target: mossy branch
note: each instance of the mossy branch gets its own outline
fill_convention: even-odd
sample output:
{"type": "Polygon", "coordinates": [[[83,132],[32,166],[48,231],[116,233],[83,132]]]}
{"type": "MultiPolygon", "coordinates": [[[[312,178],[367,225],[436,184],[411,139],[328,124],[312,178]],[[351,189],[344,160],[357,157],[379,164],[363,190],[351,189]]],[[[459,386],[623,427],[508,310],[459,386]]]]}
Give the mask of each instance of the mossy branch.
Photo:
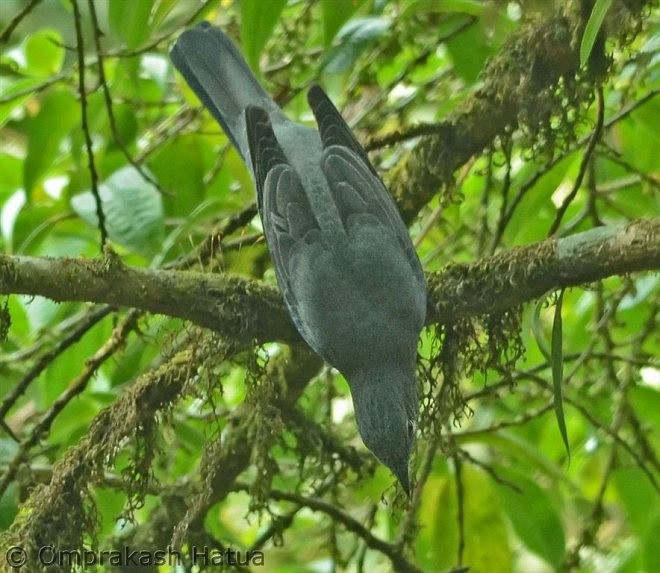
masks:
{"type": "MultiPolygon", "coordinates": [[[[425,130],[434,134],[421,137],[417,145],[402,158],[387,176],[387,184],[396,200],[405,221],[412,221],[422,207],[434,197],[442,186],[451,183],[454,172],[473,156],[480,154],[500,137],[506,137],[517,129],[522,129],[532,140],[545,149],[555,149],[554,141],[575,139],[574,129],[578,122],[563,122],[561,132],[554,125],[556,118],[564,118],[569,110],[581,114],[580,108],[593,97],[593,87],[602,81],[608,72],[602,45],[599,50],[594,50],[588,70],[580,69],[580,42],[587,15],[579,2],[564,2],[551,17],[528,21],[513,34],[482,72],[480,87],[439,123],[425,130]]],[[[639,24],[641,14],[655,4],[655,0],[638,0],[634,2],[618,0],[612,6],[605,28],[608,36],[620,37],[639,24]]]]}
{"type": "MultiPolygon", "coordinates": [[[[229,340],[266,342],[275,340],[289,343],[301,341],[288,316],[277,289],[257,281],[227,275],[141,269],[126,266],[109,250],[104,259],[93,260],[0,256],[0,294],[40,295],[55,301],[85,301],[139,309],[185,319],[220,333],[229,340]]],[[[660,219],[642,219],[620,227],[601,227],[561,239],[551,239],[515,249],[469,264],[455,264],[442,271],[428,273],[429,301],[429,323],[453,322],[474,316],[502,312],[534,299],[553,289],[573,287],[612,276],[634,272],[660,270],[660,219]]]]}
{"type": "Polygon", "coordinates": [[[105,258],[99,259],[32,257],[0,255],[0,294],[40,295],[56,302],[74,301],[100,303],[118,307],[130,307],[154,313],[185,319],[223,334],[229,339],[240,341],[270,341],[299,342],[300,338],[288,317],[277,289],[256,281],[228,275],[181,271],[152,270],[125,266],[114,252],[106,247],[105,258]]]}

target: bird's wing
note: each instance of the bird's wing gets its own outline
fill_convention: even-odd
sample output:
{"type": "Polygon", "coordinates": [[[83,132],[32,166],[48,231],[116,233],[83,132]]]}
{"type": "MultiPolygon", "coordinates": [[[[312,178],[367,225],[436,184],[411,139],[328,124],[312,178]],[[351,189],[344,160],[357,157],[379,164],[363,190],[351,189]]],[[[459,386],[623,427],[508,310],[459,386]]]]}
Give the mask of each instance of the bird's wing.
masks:
{"type": "Polygon", "coordinates": [[[324,147],[336,146],[345,147],[353,151],[372,172],[377,179],[379,177],[370,162],[364,149],[357,140],[339,112],[327,95],[318,84],[313,84],[307,93],[308,102],[317,122],[320,136],[324,147]]]}
{"type": "Polygon", "coordinates": [[[349,229],[352,217],[358,214],[368,214],[377,219],[379,223],[393,232],[400,246],[405,253],[414,274],[420,285],[425,285],[425,280],[421,266],[405,226],[393,200],[371,164],[365,151],[356,139],[338,111],[320,87],[316,85],[309,90],[308,100],[316,119],[324,149],[321,166],[334,197],[334,201],[345,228],[349,229]]]}
{"type": "Polygon", "coordinates": [[[269,115],[264,109],[256,106],[248,106],[245,112],[248,142],[257,191],[259,209],[278,280],[294,322],[301,333],[308,341],[311,334],[299,316],[296,298],[291,288],[290,263],[293,256],[299,249],[305,248],[320,238],[320,231],[304,189],[297,174],[287,159],[275,136],[269,115]]]}

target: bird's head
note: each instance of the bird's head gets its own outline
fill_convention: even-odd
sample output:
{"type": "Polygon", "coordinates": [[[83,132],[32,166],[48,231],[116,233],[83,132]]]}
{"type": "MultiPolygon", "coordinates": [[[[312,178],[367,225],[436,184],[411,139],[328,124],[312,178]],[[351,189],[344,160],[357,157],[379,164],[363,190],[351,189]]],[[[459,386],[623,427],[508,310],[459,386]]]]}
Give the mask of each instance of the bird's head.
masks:
{"type": "Polygon", "coordinates": [[[366,375],[352,377],[349,381],[358,428],[363,441],[380,462],[387,466],[397,478],[407,495],[410,496],[409,458],[414,444],[418,403],[414,370],[404,373],[391,369],[384,370],[379,368],[379,372],[372,372],[366,375]]]}

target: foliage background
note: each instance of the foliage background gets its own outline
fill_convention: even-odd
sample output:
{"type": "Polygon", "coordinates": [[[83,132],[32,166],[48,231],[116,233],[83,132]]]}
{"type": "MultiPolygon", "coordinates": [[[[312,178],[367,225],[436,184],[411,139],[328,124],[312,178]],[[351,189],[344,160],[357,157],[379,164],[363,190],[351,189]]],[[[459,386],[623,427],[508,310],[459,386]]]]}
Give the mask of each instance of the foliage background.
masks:
{"type": "MultiPolygon", "coordinates": [[[[0,351],[0,445],[2,542],[29,545],[48,541],[76,546],[164,548],[176,531],[183,542],[265,551],[267,571],[444,570],[465,565],[473,572],[577,570],[631,572],[660,570],[657,438],[659,403],[658,276],[641,273],[613,277],[564,292],[559,330],[554,296],[501,314],[430,326],[420,342],[420,377],[426,389],[415,469],[420,482],[411,505],[393,485],[391,475],[371,459],[357,436],[346,382],[301,350],[273,341],[248,346],[169,317],[76,302],[60,304],[41,297],[13,296],[3,299],[11,323],[0,351]],[[152,381],[160,393],[180,362],[183,382],[145,418],[150,403],[131,400],[152,381]],[[555,413],[552,366],[564,362],[564,408],[570,461],[555,413]],[[100,421],[115,426],[140,419],[120,440],[85,441],[103,435],[100,421]],[[302,396],[280,394],[297,374],[302,396]],[[48,505],[72,504],[67,516],[48,515],[48,505]],[[214,476],[230,474],[236,470],[223,488],[214,476]],[[55,503],[54,490],[72,496],[55,503]],[[221,448],[236,444],[235,458],[221,448]]],[[[166,50],[181,29],[205,17],[240,40],[247,59],[292,118],[311,120],[303,92],[312,81],[321,82],[363,142],[367,142],[377,167],[398,191],[420,134],[443,133],[439,121],[456,117],[499,70],[488,64],[499,57],[516,67],[511,39],[562,14],[591,13],[594,2],[359,0],[205,2],[154,0],[94,2],[100,36],[96,36],[89,2],[6,0],[0,5],[3,54],[0,63],[0,244],[5,255],[97,258],[100,254],[100,234],[93,188],[98,183],[108,238],[124,265],[148,268],[193,268],[276,283],[254,210],[252,183],[235,150],[171,67],[166,50]],[[84,56],[84,104],[81,99],[80,56],[84,56]]],[[[603,24],[588,32],[595,45],[580,71],[573,67],[476,154],[431,188],[406,190],[431,198],[415,209],[396,191],[426,271],[431,272],[545,239],[554,230],[561,236],[658,215],[660,34],[654,2],[598,2],[596,8],[612,4],[603,24]]],[[[576,50],[584,30],[566,42],[576,50]]],[[[430,164],[448,159],[427,154],[430,164]]]]}

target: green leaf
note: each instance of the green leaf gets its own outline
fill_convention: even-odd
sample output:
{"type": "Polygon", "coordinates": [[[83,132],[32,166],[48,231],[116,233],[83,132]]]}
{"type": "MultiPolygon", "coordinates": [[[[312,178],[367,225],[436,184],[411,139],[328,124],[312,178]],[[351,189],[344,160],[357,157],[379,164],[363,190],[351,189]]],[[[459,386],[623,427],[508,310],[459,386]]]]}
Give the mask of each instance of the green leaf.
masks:
{"type": "Polygon", "coordinates": [[[420,564],[439,569],[445,569],[449,567],[455,554],[455,547],[457,543],[456,527],[451,526],[455,519],[456,509],[456,500],[448,475],[438,476],[436,470],[426,483],[423,493],[419,516],[419,534],[415,540],[415,553],[420,560],[420,564]]]}
{"type": "Polygon", "coordinates": [[[65,53],[62,43],[62,39],[59,33],[54,30],[47,29],[38,32],[29,36],[25,42],[25,53],[27,62],[26,71],[31,75],[43,77],[50,77],[60,71],[64,60],[65,53]]]}
{"type": "Polygon", "coordinates": [[[27,100],[34,97],[34,93],[30,93],[31,88],[41,85],[42,80],[34,78],[26,78],[12,82],[6,77],[2,77],[0,84],[1,89],[0,92],[3,98],[8,98],[13,95],[18,94],[24,94],[11,99],[4,103],[0,103],[0,128],[4,126],[11,117],[15,109],[23,109],[27,100]]]}
{"type": "MultiPolygon", "coordinates": [[[[649,427],[660,427],[660,391],[650,386],[640,385],[631,387],[629,394],[629,400],[641,422],[649,427]]],[[[657,349],[651,348],[650,352],[652,353],[656,350],[655,354],[657,355],[657,349]]]]}
{"type": "Polygon", "coordinates": [[[356,18],[348,23],[341,29],[338,35],[339,44],[330,49],[326,54],[322,66],[323,71],[330,74],[339,74],[352,67],[360,55],[373,41],[385,35],[390,28],[391,22],[388,18],[374,17],[356,18]]]}
{"type": "Polygon", "coordinates": [[[26,203],[26,196],[23,190],[17,190],[12,194],[5,197],[3,192],[2,203],[0,210],[0,235],[2,239],[2,251],[7,254],[14,252],[15,248],[14,234],[15,224],[20,213],[26,203]]]}
{"type": "MultiPolygon", "coordinates": [[[[49,299],[42,297],[35,297],[32,299],[26,299],[26,312],[32,332],[37,332],[45,329],[54,324],[57,319],[61,319],[59,312],[62,307],[57,303],[49,299]]],[[[55,384],[51,383],[51,387],[55,384]]]]}
{"type": "Polygon", "coordinates": [[[322,15],[323,21],[323,28],[324,46],[329,46],[340,28],[364,2],[364,0],[321,0],[322,15]]]}
{"type": "Polygon", "coordinates": [[[504,456],[531,468],[535,472],[539,472],[545,477],[553,481],[557,481],[568,487],[572,485],[566,474],[553,463],[539,450],[538,446],[510,431],[502,430],[497,433],[487,431],[457,436],[457,444],[472,444],[487,445],[500,456],[504,456]]]}
{"type": "MultiPolygon", "coordinates": [[[[14,519],[18,513],[19,493],[18,483],[15,480],[8,485],[7,489],[1,497],[0,495],[0,527],[3,532],[9,529],[14,519]]],[[[2,441],[8,441],[10,440],[4,439],[2,441]]]]}
{"type": "Polygon", "coordinates": [[[203,198],[205,191],[204,177],[205,171],[202,149],[203,145],[199,137],[193,134],[181,136],[162,147],[156,155],[149,161],[149,165],[163,188],[171,192],[170,196],[164,197],[164,206],[168,215],[187,216],[203,198]]]}
{"type": "Polygon", "coordinates": [[[153,6],[153,0],[111,0],[109,7],[109,18],[112,32],[126,43],[126,47],[130,49],[135,48],[141,44],[150,34],[150,17],[153,6]]]}
{"type": "Polygon", "coordinates": [[[543,327],[540,314],[542,309],[545,304],[546,298],[549,293],[547,293],[539,298],[535,306],[531,324],[534,337],[538,347],[545,359],[550,363],[552,363],[552,357],[543,333],[543,327]]]}
{"type": "Polygon", "coordinates": [[[117,516],[121,515],[125,507],[125,497],[122,492],[114,489],[106,488],[99,488],[95,493],[95,504],[99,507],[100,524],[100,534],[110,535],[117,527],[118,520],[117,516]]]}
{"type": "Polygon", "coordinates": [[[264,47],[270,36],[281,12],[286,4],[286,0],[244,0],[241,4],[241,37],[242,49],[247,61],[253,70],[259,70],[259,60],[264,47]]]}
{"type": "MultiPolygon", "coordinates": [[[[150,257],[159,252],[164,234],[162,196],[132,167],[124,167],[111,175],[99,188],[107,231],[110,239],[139,254],[150,257]]],[[[96,210],[96,203],[91,191],[72,197],[71,206],[80,217],[94,227],[98,225],[96,210]]]]}
{"type": "Polygon", "coordinates": [[[77,100],[69,90],[63,89],[51,92],[43,101],[41,108],[37,116],[30,121],[27,131],[28,137],[28,148],[24,166],[23,179],[26,192],[29,197],[35,186],[54,164],[59,154],[65,152],[59,148],[61,143],[79,123],[80,111],[77,100]]]}
{"type": "MultiPolygon", "coordinates": [[[[82,437],[88,429],[90,422],[98,412],[97,404],[88,394],[83,394],[67,404],[63,415],[56,417],[50,430],[50,434],[53,440],[64,445],[72,444],[82,437]]],[[[68,381],[72,378],[71,373],[74,369],[74,364],[59,364],[59,360],[47,367],[45,375],[50,382],[57,380],[68,381]]]]}
{"type": "Polygon", "coordinates": [[[440,2],[437,0],[417,0],[405,9],[406,16],[411,12],[429,12],[429,11],[441,13],[461,13],[479,17],[483,16],[487,5],[480,1],[474,0],[444,0],[440,2]]]}
{"type": "Polygon", "coordinates": [[[159,26],[165,22],[172,15],[173,11],[176,18],[176,13],[175,8],[181,5],[180,0],[158,0],[152,13],[152,20],[155,25],[159,26]]]}
{"type": "MultiPolygon", "coordinates": [[[[647,534],[643,540],[643,559],[645,566],[645,571],[651,572],[660,570],[660,544],[657,542],[660,537],[660,512],[655,511],[655,515],[650,524],[647,534]]],[[[657,508],[657,502],[655,504],[657,508]]]]}
{"type": "MultiPolygon", "coordinates": [[[[464,540],[465,546],[463,556],[464,563],[469,564],[471,571],[486,571],[490,573],[506,573],[512,570],[512,556],[506,528],[506,515],[494,489],[492,480],[483,472],[466,465],[461,472],[461,479],[463,487],[464,540]]],[[[459,540],[457,530],[457,506],[455,477],[433,475],[426,484],[420,509],[419,520],[420,528],[416,540],[416,553],[422,565],[429,571],[438,571],[448,569],[455,563],[459,540]]]]}
{"type": "Polygon", "coordinates": [[[443,0],[443,2],[438,3],[438,10],[442,12],[455,12],[473,15],[474,16],[482,16],[488,5],[483,2],[474,0],[443,0]]]}
{"type": "Polygon", "coordinates": [[[22,186],[22,161],[18,158],[12,155],[0,153],[0,173],[3,175],[0,178],[0,201],[4,202],[10,194],[12,194],[22,186]]]}
{"type": "Polygon", "coordinates": [[[568,457],[570,462],[570,449],[565,420],[563,405],[563,351],[562,344],[563,338],[562,315],[563,297],[564,291],[561,290],[555,306],[555,309],[552,334],[552,354],[551,359],[553,383],[553,399],[555,415],[568,457]]]}
{"type": "Polygon", "coordinates": [[[597,0],[595,5],[587,22],[580,46],[580,65],[585,66],[589,58],[607,12],[612,4],[612,0],[597,0]]]}
{"type": "Polygon", "coordinates": [[[478,26],[470,26],[459,34],[454,35],[446,41],[446,47],[454,64],[454,72],[467,82],[472,82],[476,81],[484,66],[488,58],[492,55],[493,49],[483,29],[478,26]]]}
{"type": "Polygon", "coordinates": [[[559,569],[565,554],[565,538],[563,529],[557,512],[546,492],[538,486],[535,482],[519,472],[505,468],[497,468],[498,473],[516,486],[521,491],[517,491],[502,483],[496,483],[496,488],[517,535],[527,548],[539,556],[556,569],[559,569]]]}
{"type": "MultiPolygon", "coordinates": [[[[554,219],[556,211],[552,202],[552,196],[566,177],[572,177],[573,169],[577,174],[580,158],[574,153],[569,154],[550,169],[533,186],[534,192],[526,194],[513,213],[504,235],[508,244],[525,244],[545,239],[545,231],[554,219]],[[525,223],[532,219],[536,222],[533,226],[525,223]]],[[[538,170],[542,168],[539,163],[531,162],[521,170],[521,182],[528,183],[534,177],[538,170]]]]}
{"type": "Polygon", "coordinates": [[[631,527],[641,539],[646,534],[655,515],[660,516],[660,507],[655,508],[655,511],[651,509],[657,494],[647,476],[642,470],[636,467],[621,467],[613,471],[612,476],[618,495],[631,527]]]}
{"type": "MultiPolygon", "coordinates": [[[[621,142],[621,150],[617,156],[621,160],[626,161],[635,172],[645,173],[654,173],[658,171],[658,159],[660,155],[660,135],[657,128],[660,111],[660,98],[657,96],[634,111],[626,121],[622,121],[617,131],[617,135],[621,142]],[[639,145],[640,141],[644,141],[644,145],[639,145]]],[[[615,217],[623,212],[628,216],[635,217],[634,213],[650,205],[653,214],[660,212],[660,194],[654,191],[654,186],[643,182],[643,192],[631,198],[629,191],[613,195],[613,213],[615,217]],[[632,215],[628,214],[631,208],[635,210],[632,215]]],[[[660,53],[657,60],[660,62],[660,53]]],[[[650,214],[647,209],[646,214],[650,214]]]]}
{"type": "Polygon", "coordinates": [[[123,103],[114,106],[114,110],[115,126],[117,130],[119,140],[123,145],[127,145],[135,140],[135,139],[138,134],[138,123],[136,117],[136,111],[134,107],[123,103]]]}

